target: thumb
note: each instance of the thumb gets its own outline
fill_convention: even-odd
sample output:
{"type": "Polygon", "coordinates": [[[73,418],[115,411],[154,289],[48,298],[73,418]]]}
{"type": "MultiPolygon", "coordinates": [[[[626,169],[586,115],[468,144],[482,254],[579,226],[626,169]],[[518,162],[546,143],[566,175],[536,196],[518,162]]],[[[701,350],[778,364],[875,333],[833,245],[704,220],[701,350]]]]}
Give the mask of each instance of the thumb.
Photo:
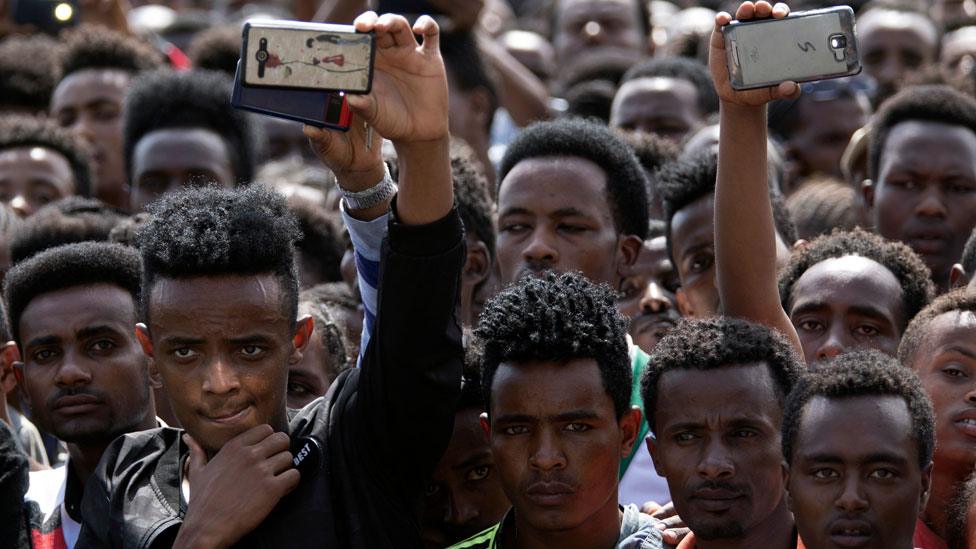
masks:
{"type": "Polygon", "coordinates": [[[376,101],[374,95],[376,92],[374,82],[374,88],[372,92],[364,95],[360,94],[346,94],[346,100],[351,110],[356,114],[360,116],[363,120],[372,125],[376,116],[377,108],[376,101]]]}
{"type": "Polygon", "coordinates": [[[199,472],[207,465],[208,461],[206,453],[198,443],[187,433],[182,436],[182,439],[189,449],[188,467],[190,475],[189,476],[191,480],[194,478],[194,472],[199,472]]]}

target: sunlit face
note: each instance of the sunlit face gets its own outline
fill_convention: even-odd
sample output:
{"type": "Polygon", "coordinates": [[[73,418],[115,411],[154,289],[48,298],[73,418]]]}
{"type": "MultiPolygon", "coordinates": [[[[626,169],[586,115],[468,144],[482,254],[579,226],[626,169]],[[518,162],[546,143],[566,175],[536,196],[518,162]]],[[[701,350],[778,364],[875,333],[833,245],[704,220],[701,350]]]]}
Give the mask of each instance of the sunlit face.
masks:
{"type": "Polygon", "coordinates": [[[704,115],[698,107],[698,92],[692,83],[683,79],[666,77],[632,79],[621,86],[615,97],[611,108],[610,127],[655,134],[675,142],[680,142],[690,133],[704,123],[704,115]]]}
{"type": "Polygon", "coordinates": [[[42,147],[18,147],[0,151],[0,201],[8,205],[21,217],[27,217],[46,204],[76,194],[76,180],[68,159],[55,150],[42,147]]]}
{"type": "Polygon", "coordinates": [[[878,87],[876,103],[892,95],[924,67],[935,63],[938,44],[938,34],[932,22],[920,14],[916,14],[875,8],[857,19],[858,46],[865,72],[876,80],[878,87]]]}
{"type": "Polygon", "coordinates": [[[639,11],[635,0],[559,0],[555,5],[553,45],[558,63],[570,63],[582,53],[603,48],[642,52],[647,48],[639,20],[639,11]]]}

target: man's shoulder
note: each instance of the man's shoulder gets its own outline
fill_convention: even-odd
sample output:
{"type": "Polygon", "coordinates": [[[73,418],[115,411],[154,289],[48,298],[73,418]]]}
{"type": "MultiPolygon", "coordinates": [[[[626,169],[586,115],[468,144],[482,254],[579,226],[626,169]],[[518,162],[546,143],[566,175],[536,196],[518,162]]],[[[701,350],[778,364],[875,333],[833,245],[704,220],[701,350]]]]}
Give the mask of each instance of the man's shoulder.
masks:
{"type": "Polygon", "coordinates": [[[621,549],[661,549],[664,545],[661,531],[657,526],[659,521],[647,514],[640,512],[636,505],[629,505],[624,507],[620,535],[616,548],[621,549]]]}
{"type": "Polygon", "coordinates": [[[496,541],[500,528],[501,522],[465,540],[451,546],[447,549],[495,549],[498,547],[496,541]]]}
{"type": "Polygon", "coordinates": [[[123,435],[114,440],[105,451],[96,473],[112,484],[132,476],[142,476],[138,472],[144,473],[155,470],[161,461],[178,463],[180,451],[179,445],[183,430],[170,427],[162,427],[123,435]]]}

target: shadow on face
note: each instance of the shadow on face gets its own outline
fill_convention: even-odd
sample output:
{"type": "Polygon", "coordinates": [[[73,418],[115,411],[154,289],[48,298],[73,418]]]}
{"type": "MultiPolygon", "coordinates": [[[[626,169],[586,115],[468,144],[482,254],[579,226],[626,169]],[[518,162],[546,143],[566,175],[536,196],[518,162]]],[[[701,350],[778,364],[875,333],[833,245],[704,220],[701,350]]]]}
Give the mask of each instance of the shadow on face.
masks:
{"type": "Polygon", "coordinates": [[[681,282],[667,252],[664,236],[645,241],[637,261],[623,281],[618,302],[618,311],[630,319],[629,332],[637,346],[649,354],[659,340],[675,325],[680,317],[675,294],[681,282]]]}
{"type": "Polygon", "coordinates": [[[876,80],[878,87],[874,104],[879,104],[885,99],[891,96],[923,68],[935,62],[938,45],[938,34],[931,20],[920,14],[883,9],[875,9],[859,17],[857,25],[858,29],[858,39],[862,62],[865,72],[876,80]]]}
{"type": "Polygon", "coordinates": [[[639,21],[640,13],[635,0],[559,0],[555,5],[553,44],[557,62],[563,67],[583,52],[601,49],[617,49],[644,53],[647,47],[639,21]]]}
{"type": "Polygon", "coordinates": [[[615,97],[611,109],[610,126],[617,128],[655,134],[675,142],[681,141],[705,121],[698,107],[698,94],[695,86],[686,80],[667,77],[655,77],[653,78],[640,78],[627,82],[621,86],[615,97]]]}
{"type": "Polygon", "coordinates": [[[27,217],[46,204],[76,194],[76,181],[68,159],[55,150],[38,146],[32,147],[26,146],[7,149],[0,152],[0,202],[9,205],[20,217],[27,217]]]}

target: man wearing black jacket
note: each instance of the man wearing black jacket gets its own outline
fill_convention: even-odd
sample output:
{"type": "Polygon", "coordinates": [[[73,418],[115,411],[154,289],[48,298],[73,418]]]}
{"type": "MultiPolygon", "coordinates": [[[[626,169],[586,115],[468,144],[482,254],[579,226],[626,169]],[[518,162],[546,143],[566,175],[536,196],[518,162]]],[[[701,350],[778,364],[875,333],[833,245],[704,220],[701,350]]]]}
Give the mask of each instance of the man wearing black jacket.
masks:
{"type": "MultiPolygon", "coordinates": [[[[109,448],[84,496],[84,527],[78,547],[204,547],[243,546],[419,547],[419,511],[426,482],[448,441],[460,386],[462,351],[456,311],[459,278],[464,252],[461,224],[454,207],[447,140],[447,84],[438,49],[438,26],[425,16],[411,28],[403,17],[367,13],[356,20],[358,31],[376,31],[377,52],[372,93],[347,98],[357,116],[349,133],[337,137],[329,153],[335,161],[346,140],[386,137],[398,148],[401,188],[394,203],[378,272],[378,308],[360,368],[342,373],[325,396],[288,419],[285,404],[287,363],[300,359],[312,331],[310,319],[295,320],[297,295],[293,246],[296,230],[280,196],[256,188],[238,192],[207,189],[186,191],[161,201],[140,237],[145,269],[143,319],[137,330],[144,349],[152,357],[186,432],[165,428],[120,438],[109,448]],[[413,33],[425,36],[419,47],[413,33]],[[376,131],[363,131],[364,121],[376,131]]],[[[346,208],[369,218],[371,204],[382,204],[394,187],[383,174],[337,174],[348,192],[346,208]]]]}

